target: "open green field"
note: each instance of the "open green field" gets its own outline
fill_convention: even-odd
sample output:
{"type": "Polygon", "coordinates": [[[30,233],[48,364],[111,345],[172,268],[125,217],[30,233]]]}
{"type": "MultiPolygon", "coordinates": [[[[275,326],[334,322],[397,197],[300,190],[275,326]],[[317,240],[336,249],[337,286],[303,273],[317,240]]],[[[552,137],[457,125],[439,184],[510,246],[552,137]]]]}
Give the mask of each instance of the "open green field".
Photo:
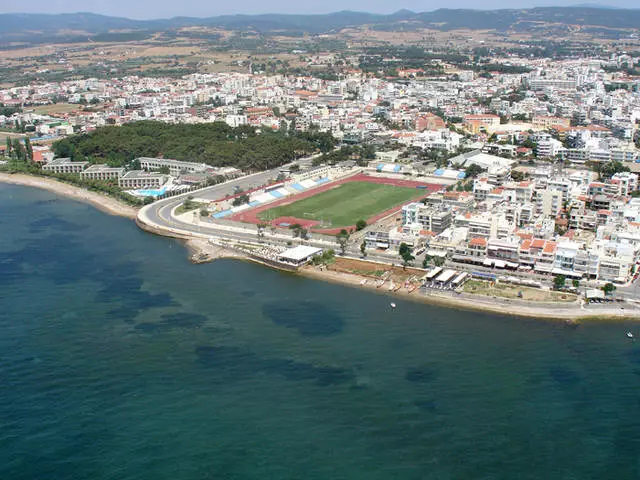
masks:
{"type": "Polygon", "coordinates": [[[58,114],[65,113],[69,113],[80,110],[80,105],[74,104],[61,103],[57,104],[53,104],[40,106],[34,108],[35,113],[43,115],[58,114]]]}
{"type": "Polygon", "coordinates": [[[360,219],[365,220],[419,196],[424,193],[412,188],[365,182],[350,182],[339,185],[335,188],[304,199],[263,211],[258,216],[264,220],[274,219],[280,217],[295,217],[301,219],[323,221],[319,227],[326,228],[344,227],[353,225],[360,219]]]}

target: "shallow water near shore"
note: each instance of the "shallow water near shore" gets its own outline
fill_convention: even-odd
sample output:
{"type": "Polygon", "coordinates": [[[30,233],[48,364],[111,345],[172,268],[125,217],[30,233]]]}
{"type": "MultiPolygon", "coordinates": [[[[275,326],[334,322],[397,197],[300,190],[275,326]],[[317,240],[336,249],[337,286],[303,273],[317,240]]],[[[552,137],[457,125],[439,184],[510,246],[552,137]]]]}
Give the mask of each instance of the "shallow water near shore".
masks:
{"type": "Polygon", "coordinates": [[[559,323],[453,310],[399,300],[396,310],[389,308],[389,297],[231,260],[192,266],[182,243],[142,232],[130,220],[109,216],[88,206],[28,187],[0,186],[0,479],[186,479],[231,478],[317,479],[640,478],[640,344],[626,339],[626,331],[640,328],[635,322],[586,323],[576,328],[559,323]]]}

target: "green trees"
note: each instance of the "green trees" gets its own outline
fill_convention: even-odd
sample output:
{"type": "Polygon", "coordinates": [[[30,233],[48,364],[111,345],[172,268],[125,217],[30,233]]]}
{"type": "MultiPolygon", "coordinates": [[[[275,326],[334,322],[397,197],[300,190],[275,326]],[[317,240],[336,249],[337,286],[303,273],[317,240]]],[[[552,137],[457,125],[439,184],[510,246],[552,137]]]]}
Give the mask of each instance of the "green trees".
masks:
{"type": "Polygon", "coordinates": [[[249,195],[245,194],[235,197],[232,203],[233,206],[240,206],[249,203],[250,199],[249,195]]]}
{"type": "Polygon", "coordinates": [[[616,286],[612,283],[608,282],[610,283],[606,283],[602,288],[602,289],[606,295],[610,295],[611,294],[616,290],[616,286]]]}
{"type": "Polygon", "coordinates": [[[19,161],[25,161],[26,159],[26,152],[23,145],[22,144],[18,138],[14,138],[12,144],[12,158],[14,158],[19,161]]]}
{"type": "Polygon", "coordinates": [[[563,289],[565,287],[566,281],[566,277],[563,275],[558,275],[554,277],[554,288],[557,290],[563,289]]]}
{"type": "Polygon", "coordinates": [[[601,180],[604,180],[612,177],[614,174],[622,172],[629,171],[629,167],[628,167],[617,161],[613,161],[605,164],[598,164],[595,170],[599,173],[601,180]]]}
{"type": "Polygon", "coordinates": [[[332,249],[328,249],[321,254],[313,257],[311,261],[312,265],[326,265],[334,262],[335,258],[335,251],[332,249]]]}
{"type": "Polygon", "coordinates": [[[466,178],[474,178],[480,174],[481,173],[485,171],[483,168],[475,164],[471,165],[465,169],[466,178]]]}
{"type": "Polygon", "coordinates": [[[25,138],[25,148],[26,160],[31,161],[33,161],[33,149],[29,138],[25,138]]]}
{"type": "Polygon", "coordinates": [[[296,132],[292,135],[266,131],[260,133],[253,127],[244,125],[234,129],[223,122],[217,122],[193,125],[185,124],[167,124],[162,122],[142,121],[127,124],[118,127],[112,126],[101,127],[90,133],[71,136],[53,143],[54,154],[59,157],[69,157],[75,160],[87,160],[102,163],[106,161],[115,166],[124,166],[137,157],[156,157],[173,158],[179,160],[201,162],[216,166],[231,166],[246,170],[263,170],[280,166],[319,149],[323,151],[331,151],[336,141],[330,134],[321,132],[296,132]]]}
{"type": "Polygon", "coordinates": [[[360,248],[361,254],[363,258],[366,258],[367,254],[366,249],[366,241],[363,241],[360,246],[360,248]]]}
{"type": "Polygon", "coordinates": [[[427,254],[426,254],[422,264],[423,268],[427,269],[432,262],[434,266],[440,267],[444,265],[446,261],[444,257],[435,256],[431,256],[427,254]]]}
{"type": "Polygon", "coordinates": [[[410,264],[415,258],[412,254],[412,249],[404,242],[400,244],[399,250],[399,254],[403,260],[403,268],[407,268],[405,267],[410,264]]]}
{"type": "Polygon", "coordinates": [[[367,225],[366,221],[361,219],[356,222],[356,231],[359,231],[364,229],[367,225]]]}
{"type": "Polygon", "coordinates": [[[308,230],[300,225],[301,224],[294,224],[289,226],[293,233],[294,238],[298,237],[302,239],[302,240],[306,240],[308,237],[308,230]]]}
{"type": "Polygon", "coordinates": [[[266,229],[268,227],[267,223],[262,222],[257,225],[257,238],[259,242],[260,244],[264,238],[266,229]]]}
{"type": "Polygon", "coordinates": [[[345,255],[348,243],[350,236],[349,232],[345,229],[342,229],[338,235],[336,236],[336,240],[339,246],[341,253],[341,255],[345,255]]]}

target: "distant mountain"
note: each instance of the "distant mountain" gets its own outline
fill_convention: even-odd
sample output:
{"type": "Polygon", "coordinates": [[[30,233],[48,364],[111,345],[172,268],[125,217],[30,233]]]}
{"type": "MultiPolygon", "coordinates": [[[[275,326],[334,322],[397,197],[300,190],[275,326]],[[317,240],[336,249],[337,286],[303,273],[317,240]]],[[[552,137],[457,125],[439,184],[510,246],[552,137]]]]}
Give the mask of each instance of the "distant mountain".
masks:
{"type": "Polygon", "coordinates": [[[84,38],[97,35],[107,39],[115,31],[137,31],[149,33],[191,26],[206,26],[237,30],[251,30],[263,33],[282,31],[295,31],[315,34],[335,31],[348,27],[370,25],[388,30],[405,29],[408,23],[417,28],[424,27],[444,30],[463,29],[474,29],[508,31],[521,31],[547,24],[603,27],[614,29],[640,29],[640,9],[616,9],[591,7],[541,7],[526,9],[477,10],[465,9],[440,9],[429,12],[417,13],[407,10],[402,10],[390,15],[371,14],[362,12],[344,11],[321,15],[296,15],[276,14],[254,15],[229,15],[206,18],[176,17],[171,19],[137,20],[86,13],[50,15],[44,14],[0,14],[0,43],[19,42],[38,43],[63,39],[84,38]]]}

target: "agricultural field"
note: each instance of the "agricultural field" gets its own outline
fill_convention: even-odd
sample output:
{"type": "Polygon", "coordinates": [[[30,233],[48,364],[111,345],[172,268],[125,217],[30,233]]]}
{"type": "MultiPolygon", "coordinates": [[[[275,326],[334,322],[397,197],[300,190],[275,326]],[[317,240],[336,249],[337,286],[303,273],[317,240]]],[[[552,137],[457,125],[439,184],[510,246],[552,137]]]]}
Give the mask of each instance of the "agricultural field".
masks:
{"type": "Polygon", "coordinates": [[[269,220],[281,217],[293,217],[305,220],[314,220],[320,222],[319,228],[331,228],[352,226],[359,220],[366,220],[420,196],[425,194],[413,188],[366,182],[350,182],[341,184],[334,188],[306,198],[260,212],[259,217],[263,220],[269,220]]]}

